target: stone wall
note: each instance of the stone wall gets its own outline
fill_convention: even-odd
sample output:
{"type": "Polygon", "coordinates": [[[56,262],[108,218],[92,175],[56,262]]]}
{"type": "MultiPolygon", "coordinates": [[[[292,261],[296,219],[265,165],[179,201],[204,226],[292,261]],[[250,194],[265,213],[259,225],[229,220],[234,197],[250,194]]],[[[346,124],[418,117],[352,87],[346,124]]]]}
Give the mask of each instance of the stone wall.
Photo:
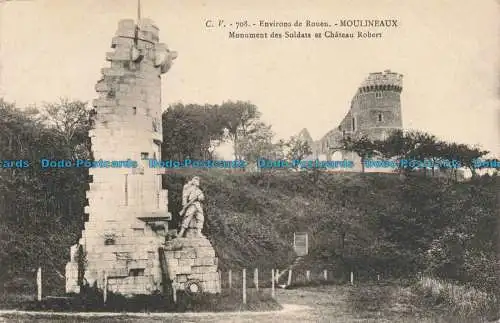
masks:
{"type": "Polygon", "coordinates": [[[217,269],[218,261],[213,248],[207,238],[203,237],[195,237],[177,238],[171,241],[167,242],[164,248],[164,252],[168,269],[168,277],[172,280],[176,290],[185,290],[188,283],[195,282],[201,287],[202,291],[210,293],[219,293],[221,290],[219,274],[217,269]]]}

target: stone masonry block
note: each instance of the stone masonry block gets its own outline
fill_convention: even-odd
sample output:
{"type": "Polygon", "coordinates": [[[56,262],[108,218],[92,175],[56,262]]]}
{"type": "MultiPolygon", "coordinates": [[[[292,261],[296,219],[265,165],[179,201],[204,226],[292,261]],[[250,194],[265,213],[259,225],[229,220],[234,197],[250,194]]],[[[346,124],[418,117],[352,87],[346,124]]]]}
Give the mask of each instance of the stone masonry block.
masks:
{"type": "Polygon", "coordinates": [[[192,268],[192,272],[195,273],[206,273],[208,268],[210,267],[206,266],[193,266],[192,268]]]}
{"type": "Polygon", "coordinates": [[[132,30],[134,29],[136,25],[134,20],[132,19],[122,19],[118,22],[118,26],[117,30],[119,31],[126,30],[132,30]]]}
{"type": "Polygon", "coordinates": [[[196,255],[198,258],[211,257],[215,257],[215,253],[212,247],[200,247],[196,249],[196,255]]]}
{"type": "Polygon", "coordinates": [[[159,30],[157,26],[153,20],[149,18],[142,18],[138,23],[138,24],[142,30],[145,30],[154,33],[158,33],[158,29],[159,30]]]}
{"type": "Polygon", "coordinates": [[[218,274],[217,270],[214,271],[207,274],[211,276],[208,277],[211,277],[212,280],[217,281],[218,281],[219,277],[219,272],[218,274]]]}
{"type": "Polygon", "coordinates": [[[113,107],[117,105],[115,100],[99,99],[95,99],[92,101],[92,105],[97,108],[104,107],[113,107]]]}
{"type": "Polygon", "coordinates": [[[185,249],[181,251],[180,252],[180,258],[187,258],[192,259],[196,258],[196,253],[194,249],[192,248],[188,248],[190,249],[185,249]]]}
{"type": "Polygon", "coordinates": [[[132,38],[128,38],[116,36],[112,38],[111,46],[112,48],[119,47],[129,48],[133,46],[133,40],[132,38]]]}
{"type": "Polygon", "coordinates": [[[125,71],[122,69],[103,68],[102,68],[101,71],[101,73],[105,76],[121,76],[125,75],[125,71]]]}
{"type": "Polygon", "coordinates": [[[215,262],[213,257],[206,257],[202,258],[196,258],[194,261],[194,266],[206,266],[215,265],[215,262]]]}
{"type": "Polygon", "coordinates": [[[213,274],[217,274],[217,278],[218,277],[218,273],[216,273],[210,272],[212,273],[204,272],[206,273],[201,273],[202,277],[201,280],[204,281],[211,281],[216,279],[215,275],[213,274]]]}
{"type": "Polygon", "coordinates": [[[180,274],[188,274],[192,273],[191,268],[190,266],[181,266],[177,267],[177,273],[180,274]]]}
{"type": "Polygon", "coordinates": [[[190,274],[188,277],[189,280],[198,280],[203,281],[204,279],[204,278],[203,274],[199,273],[192,273],[194,274],[190,274]]]}
{"type": "Polygon", "coordinates": [[[211,293],[216,293],[217,291],[217,287],[216,289],[217,283],[214,281],[205,281],[207,282],[203,282],[202,284],[204,291],[211,293]]]}
{"type": "Polygon", "coordinates": [[[204,267],[207,272],[211,272],[212,273],[217,272],[217,267],[215,266],[204,266],[204,267]]]}
{"type": "Polygon", "coordinates": [[[97,84],[96,82],[95,88],[96,92],[107,92],[111,89],[110,88],[108,84],[109,83],[103,82],[98,82],[97,84]]]}
{"type": "Polygon", "coordinates": [[[165,258],[166,258],[170,261],[172,259],[176,259],[175,256],[175,251],[171,250],[165,250],[165,258]]]}
{"type": "Polygon", "coordinates": [[[129,92],[131,88],[130,85],[126,84],[120,84],[119,87],[119,91],[122,92],[127,92],[127,93],[129,92]]]}
{"type": "Polygon", "coordinates": [[[179,266],[179,260],[174,258],[167,258],[167,261],[168,265],[177,266],[179,266]]]}
{"type": "Polygon", "coordinates": [[[130,19],[126,19],[119,21],[118,28],[115,34],[116,36],[129,37],[134,37],[136,26],[134,20],[130,19]]]}
{"type": "Polygon", "coordinates": [[[136,98],[128,97],[122,97],[118,99],[118,103],[120,106],[124,106],[133,107],[133,106],[137,107],[141,105],[141,100],[136,98]]]}
{"type": "MultiPolygon", "coordinates": [[[[131,59],[130,47],[119,47],[113,52],[107,52],[106,55],[106,60],[111,61],[130,61],[131,59]]],[[[107,74],[105,75],[109,75],[111,74],[107,74]]]]}
{"type": "Polygon", "coordinates": [[[179,259],[179,266],[183,267],[184,266],[192,266],[194,262],[194,260],[190,258],[186,258],[184,258],[179,259]]]}

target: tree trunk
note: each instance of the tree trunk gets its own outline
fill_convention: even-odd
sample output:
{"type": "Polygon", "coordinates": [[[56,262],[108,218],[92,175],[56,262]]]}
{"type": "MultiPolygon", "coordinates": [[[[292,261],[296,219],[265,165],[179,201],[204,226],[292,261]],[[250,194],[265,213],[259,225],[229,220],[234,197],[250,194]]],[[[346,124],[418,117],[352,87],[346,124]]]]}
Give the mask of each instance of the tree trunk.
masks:
{"type": "Polygon", "coordinates": [[[240,160],[238,145],[238,137],[236,133],[234,135],[233,144],[233,148],[234,152],[235,160],[240,160]]]}

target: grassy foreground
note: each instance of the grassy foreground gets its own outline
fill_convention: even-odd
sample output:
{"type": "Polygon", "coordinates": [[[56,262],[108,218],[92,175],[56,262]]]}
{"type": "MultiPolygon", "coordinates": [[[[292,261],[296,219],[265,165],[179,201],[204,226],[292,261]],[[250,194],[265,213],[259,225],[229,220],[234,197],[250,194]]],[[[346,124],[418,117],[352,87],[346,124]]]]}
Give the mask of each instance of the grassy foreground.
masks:
{"type": "Polygon", "coordinates": [[[470,287],[461,286],[429,278],[425,278],[412,284],[404,285],[393,283],[368,284],[353,287],[349,290],[348,299],[353,312],[358,314],[361,318],[378,322],[377,319],[383,318],[391,322],[414,323],[470,323],[491,322],[497,318],[498,302],[494,296],[470,287]]]}
{"type": "Polygon", "coordinates": [[[10,301],[3,303],[5,309],[14,309],[34,311],[89,312],[175,312],[179,313],[186,312],[214,312],[237,311],[269,311],[278,310],[282,308],[280,304],[268,294],[252,289],[247,290],[247,303],[243,304],[241,290],[233,290],[225,289],[219,294],[211,294],[189,295],[182,292],[178,292],[177,297],[177,302],[173,303],[171,299],[161,296],[138,295],[132,298],[128,298],[118,295],[109,294],[105,305],[102,300],[102,295],[98,293],[93,295],[76,295],[70,298],[46,298],[39,302],[33,300],[33,296],[19,295],[14,299],[10,293],[10,301]]]}

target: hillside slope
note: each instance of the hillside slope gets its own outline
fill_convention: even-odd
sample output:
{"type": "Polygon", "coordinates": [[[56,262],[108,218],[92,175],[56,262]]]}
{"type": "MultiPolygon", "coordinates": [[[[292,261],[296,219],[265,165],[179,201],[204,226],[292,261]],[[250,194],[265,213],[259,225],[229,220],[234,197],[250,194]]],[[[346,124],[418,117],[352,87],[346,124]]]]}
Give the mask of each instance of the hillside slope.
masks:
{"type": "MultiPolygon", "coordinates": [[[[447,182],[439,179],[416,176],[401,178],[397,175],[387,174],[279,172],[275,173],[231,173],[211,170],[197,173],[207,197],[206,212],[208,218],[205,232],[211,239],[219,256],[221,268],[238,267],[284,268],[295,258],[292,249],[293,232],[306,231],[310,235],[310,253],[305,264],[335,269],[341,277],[345,272],[354,269],[361,275],[377,272],[392,276],[406,275],[426,270],[445,277],[462,280],[469,280],[483,270],[482,276],[494,277],[494,238],[496,201],[495,189],[498,185],[498,178],[484,178],[466,183],[447,182]],[[478,264],[476,257],[481,257],[482,263],[478,264]]],[[[193,176],[195,172],[169,173],[167,180],[170,196],[170,210],[176,215],[180,207],[179,195],[186,177],[193,176]]]]}
{"type": "MultiPolygon", "coordinates": [[[[169,210],[175,215],[170,227],[177,229],[182,187],[189,176],[198,175],[201,179],[201,186],[206,196],[205,210],[206,218],[204,232],[212,242],[219,258],[221,270],[242,268],[283,269],[296,258],[292,248],[293,232],[308,231],[310,240],[310,253],[305,262],[309,266],[331,269],[340,277],[354,269],[358,276],[382,273],[386,276],[403,276],[425,271],[447,278],[479,284],[486,288],[493,288],[495,281],[494,264],[498,177],[485,177],[465,183],[455,183],[426,177],[413,177],[401,178],[397,175],[383,174],[338,173],[334,174],[308,172],[243,173],[199,170],[195,171],[171,172],[164,176],[164,185],[169,189],[169,210]]],[[[62,292],[64,267],[69,257],[69,248],[76,240],[83,225],[83,201],[70,224],[51,220],[50,212],[41,219],[48,224],[41,230],[6,222],[0,233],[2,246],[0,263],[5,270],[0,276],[4,291],[21,291],[24,284],[29,291],[34,289],[35,268],[42,265],[48,293],[54,290],[62,292]]]]}

